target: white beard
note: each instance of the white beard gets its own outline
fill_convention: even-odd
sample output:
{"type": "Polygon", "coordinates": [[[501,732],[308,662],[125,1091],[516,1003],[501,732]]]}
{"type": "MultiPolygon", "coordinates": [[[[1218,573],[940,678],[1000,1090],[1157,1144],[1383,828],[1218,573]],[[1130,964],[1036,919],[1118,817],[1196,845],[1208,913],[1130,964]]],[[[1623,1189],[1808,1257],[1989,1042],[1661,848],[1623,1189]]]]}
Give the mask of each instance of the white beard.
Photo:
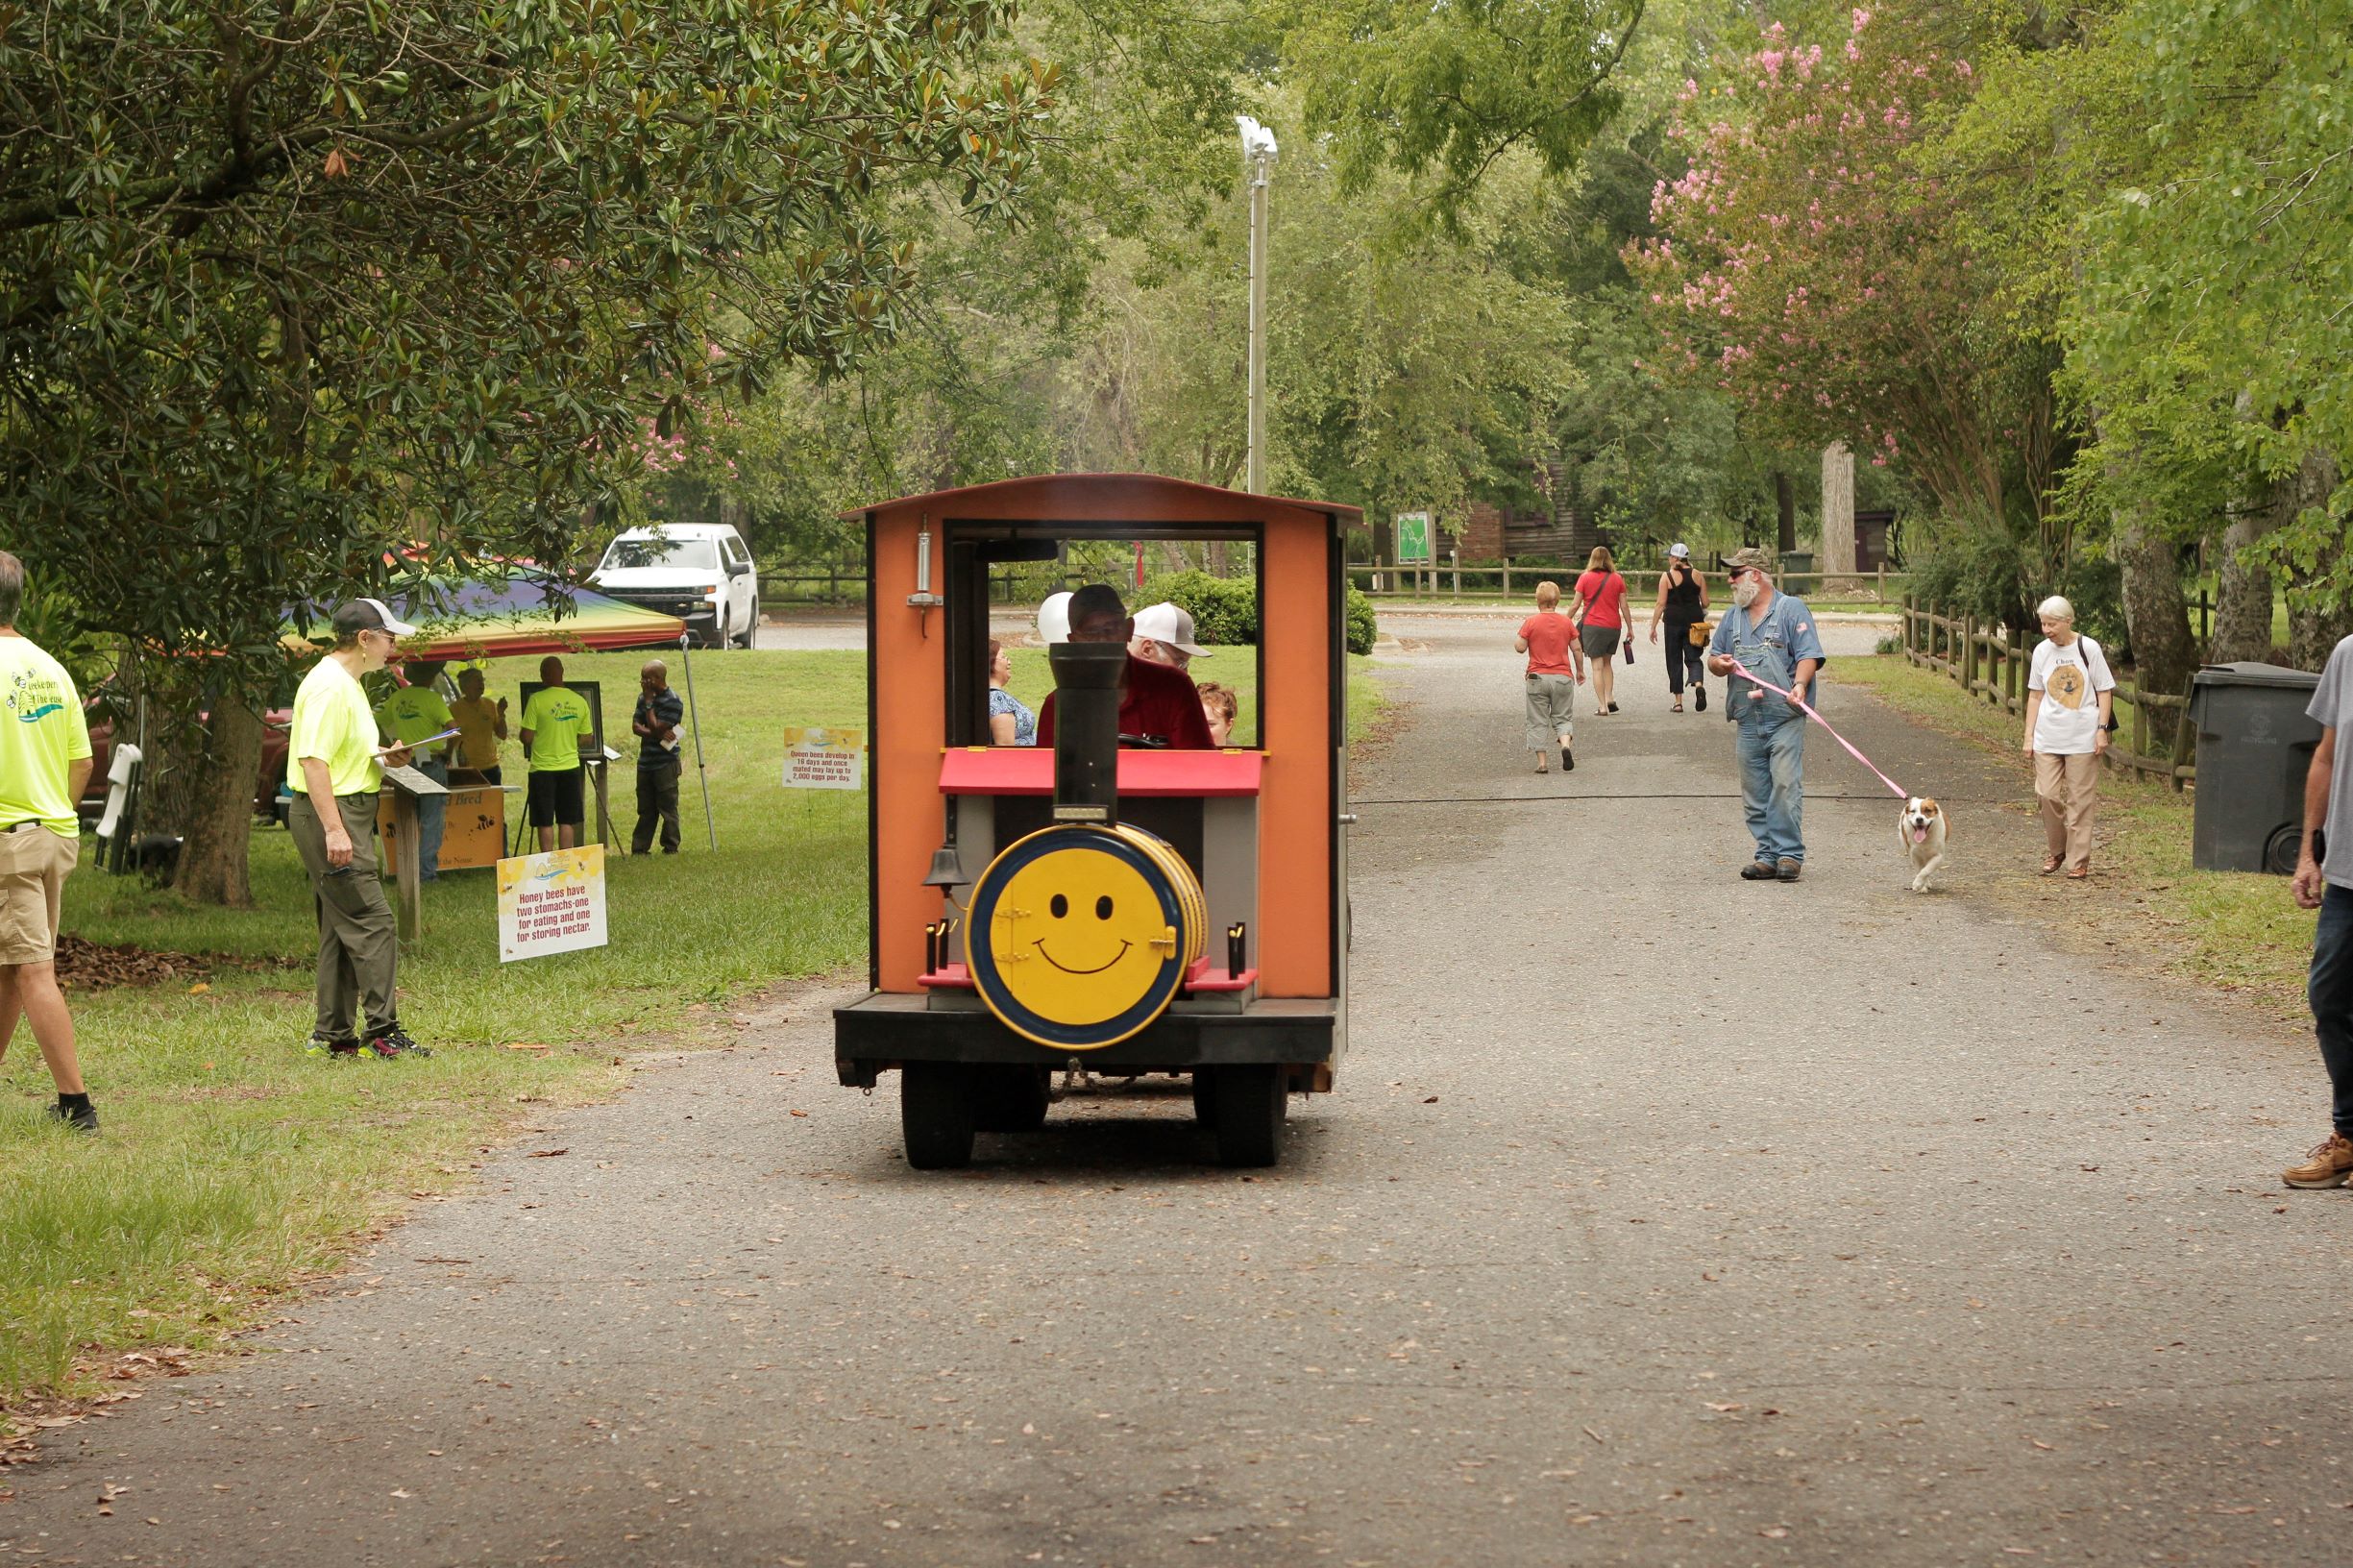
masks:
{"type": "Polygon", "coordinates": [[[1732,600],[1736,606],[1745,609],[1752,605],[1760,591],[1760,584],[1751,578],[1744,577],[1732,590],[1732,600]]]}

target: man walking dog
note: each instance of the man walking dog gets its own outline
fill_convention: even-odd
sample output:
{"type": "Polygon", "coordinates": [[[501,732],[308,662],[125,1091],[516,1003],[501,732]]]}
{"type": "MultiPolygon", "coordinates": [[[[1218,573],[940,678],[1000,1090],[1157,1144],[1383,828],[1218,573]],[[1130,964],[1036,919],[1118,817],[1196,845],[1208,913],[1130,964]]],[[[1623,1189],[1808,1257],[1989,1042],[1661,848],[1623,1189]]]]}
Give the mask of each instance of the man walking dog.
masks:
{"type": "MultiPolygon", "coordinates": [[[[1802,833],[1804,713],[1785,698],[1741,678],[1732,679],[1730,700],[1747,823],[1754,843],[1753,861],[1739,872],[1744,879],[1796,882],[1802,874],[1805,853],[1802,833]]],[[[1731,585],[1732,608],[1723,616],[1708,645],[1707,669],[1719,675],[1734,675],[1735,663],[1762,680],[1810,702],[1813,677],[1826,659],[1812,613],[1801,600],[1776,592],[1772,578],[1776,558],[1751,546],[1723,560],[1731,585]]]]}

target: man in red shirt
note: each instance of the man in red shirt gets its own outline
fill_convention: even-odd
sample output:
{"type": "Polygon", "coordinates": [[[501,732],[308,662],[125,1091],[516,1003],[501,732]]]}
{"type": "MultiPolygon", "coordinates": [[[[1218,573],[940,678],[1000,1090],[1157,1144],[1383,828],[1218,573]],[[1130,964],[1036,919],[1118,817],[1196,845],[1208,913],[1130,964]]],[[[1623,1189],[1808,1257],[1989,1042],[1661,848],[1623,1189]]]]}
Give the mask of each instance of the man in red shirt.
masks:
{"type": "Polygon", "coordinates": [[[1548,751],[1557,744],[1563,772],[1574,771],[1572,705],[1575,686],[1583,682],[1584,676],[1574,622],[1558,612],[1559,588],[1549,579],[1536,585],[1536,612],[1520,625],[1514,649],[1529,655],[1526,673],[1527,747],[1536,754],[1535,772],[1549,772],[1548,751]]]}
{"type": "MultiPolygon", "coordinates": [[[[1122,736],[1151,736],[1173,749],[1214,749],[1196,686],[1181,669],[1139,659],[1128,655],[1117,721],[1122,736]]],[[[1068,603],[1069,640],[1075,643],[1132,643],[1135,625],[1115,588],[1092,583],[1074,592],[1068,603]]],[[[1039,747],[1052,747],[1055,733],[1056,696],[1049,693],[1038,715],[1036,736],[1039,747]]]]}

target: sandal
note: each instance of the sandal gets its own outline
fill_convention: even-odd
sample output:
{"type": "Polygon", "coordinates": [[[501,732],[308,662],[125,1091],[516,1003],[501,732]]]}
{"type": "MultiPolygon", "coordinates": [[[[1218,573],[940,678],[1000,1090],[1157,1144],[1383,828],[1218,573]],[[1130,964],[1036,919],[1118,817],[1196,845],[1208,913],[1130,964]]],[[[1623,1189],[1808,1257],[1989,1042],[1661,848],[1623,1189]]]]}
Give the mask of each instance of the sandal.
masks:
{"type": "Polygon", "coordinates": [[[1684,711],[1683,703],[1679,699],[1672,704],[1671,711],[1679,714],[1684,711]]]}
{"type": "Polygon", "coordinates": [[[2048,854],[2044,860],[2041,867],[2040,874],[2048,875],[2059,870],[2064,863],[2064,854],[2048,854]]]}

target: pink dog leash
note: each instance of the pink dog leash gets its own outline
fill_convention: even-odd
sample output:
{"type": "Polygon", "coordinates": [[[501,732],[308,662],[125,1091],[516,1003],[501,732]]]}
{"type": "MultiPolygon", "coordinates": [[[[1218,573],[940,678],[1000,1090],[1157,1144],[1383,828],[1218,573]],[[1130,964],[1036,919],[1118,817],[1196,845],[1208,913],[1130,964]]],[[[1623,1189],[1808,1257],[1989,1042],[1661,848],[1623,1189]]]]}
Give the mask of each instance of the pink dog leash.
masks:
{"type": "Polygon", "coordinates": [[[1807,703],[1788,691],[1761,680],[1735,658],[1731,661],[1735,673],[1754,685],[1780,696],[1792,702],[1827,732],[1851,755],[1892,791],[1900,799],[1909,800],[1908,793],[1883,772],[1807,703]]]}

